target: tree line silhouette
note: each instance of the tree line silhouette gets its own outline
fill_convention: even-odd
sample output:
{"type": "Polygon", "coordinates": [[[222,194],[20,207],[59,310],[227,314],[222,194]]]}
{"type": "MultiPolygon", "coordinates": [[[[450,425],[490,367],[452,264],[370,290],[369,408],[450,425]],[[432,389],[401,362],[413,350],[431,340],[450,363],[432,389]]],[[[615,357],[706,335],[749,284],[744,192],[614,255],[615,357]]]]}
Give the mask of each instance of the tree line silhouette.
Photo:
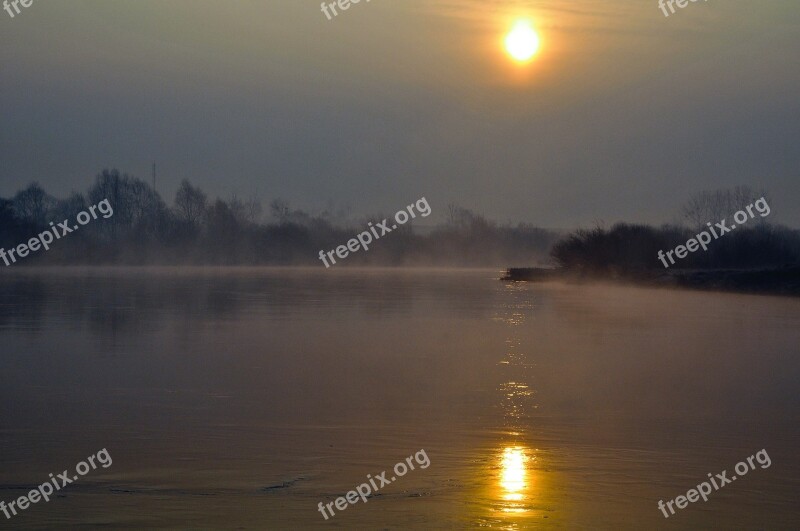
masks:
{"type": "MultiPolygon", "coordinates": [[[[318,251],[331,249],[352,238],[367,226],[390,216],[378,215],[359,220],[349,220],[346,213],[325,211],[315,215],[295,208],[279,198],[271,202],[266,213],[257,199],[210,199],[204,191],[185,180],[181,182],[171,206],[146,182],[112,168],[100,172],[86,193],[74,193],[62,200],[54,197],[35,181],[9,198],[0,198],[0,246],[9,250],[48,228],[50,223],[71,219],[89,206],[108,198],[115,212],[111,218],[96,220],[53,245],[49,251],[34,253],[16,265],[78,264],[171,265],[320,265],[318,251]]],[[[740,186],[729,190],[703,191],[691,198],[680,211],[686,222],[658,227],[622,223],[606,228],[581,229],[565,234],[524,224],[500,225],[457,205],[445,206],[446,222],[436,227],[401,226],[367,252],[351,255],[346,265],[402,266],[407,265],[508,267],[553,264],[564,270],[603,275],[623,275],[645,270],[664,269],[656,257],[659,250],[670,250],[692,238],[706,223],[727,217],[765,193],[740,186]]],[[[670,268],[675,269],[703,269],[780,267],[800,263],[800,231],[771,224],[758,216],[747,224],[713,242],[707,251],[693,253],[670,268]]]]}
{"type": "MultiPolygon", "coordinates": [[[[9,248],[19,245],[49,227],[49,223],[71,219],[91,205],[108,198],[115,214],[107,219],[99,219],[61,240],[48,251],[36,253],[15,265],[77,264],[174,265],[322,265],[318,259],[319,251],[333,248],[364,230],[369,221],[379,221],[390,216],[378,215],[361,220],[349,220],[344,213],[326,211],[315,215],[292,207],[280,199],[273,200],[266,213],[257,199],[210,199],[204,191],[185,180],[180,183],[172,204],[168,204],[146,181],[108,168],[100,173],[86,193],[74,193],[64,199],[53,198],[39,183],[32,183],[9,198],[0,198],[0,247],[9,248]]],[[[367,252],[353,255],[347,265],[438,265],[502,267],[511,264],[543,263],[558,236],[556,232],[527,225],[500,225],[461,207],[447,206],[447,222],[438,227],[414,227],[413,222],[394,231],[367,252]]]]}
{"type": "MultiPolygon", "coordinates": [[[[706,224],[732,218],[734,214],[768,195],[763,191],[755,191],[743,186],[733,188],[698,192],[680,209],[685,224],[669,224],[658,227],[643,225],[619,223],[608,229],[601,226],[574,231],[557,242],[550,254],[562,270],[583,274],[606,276],[628,276],[651,270],[665,270],[664,266],[657,257],[659,251],[668,251],[682,245],[702,231],[708,230],[706,224]]],[[[670,265],[670,270],[783,268],[800,264],[800,231],[769,223],[768,218],[757,215],[746,223],[712,241],[707,250],[698,250],[670,265]]]]}

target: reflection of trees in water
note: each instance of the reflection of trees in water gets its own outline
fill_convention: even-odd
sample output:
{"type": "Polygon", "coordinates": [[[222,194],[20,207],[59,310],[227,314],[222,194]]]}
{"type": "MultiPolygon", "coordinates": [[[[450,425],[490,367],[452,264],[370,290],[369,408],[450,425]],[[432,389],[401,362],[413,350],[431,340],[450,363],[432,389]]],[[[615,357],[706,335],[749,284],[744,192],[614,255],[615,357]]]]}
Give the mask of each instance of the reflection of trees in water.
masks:
{"type": "Polygon", "coordinates": [[[70,328],[82,327],[115,343],[118,337],[130,338],[161,329],[169,323],[184,327],[187,335],[203,321],[222,321],[238,319],[249,313],[262,313],[274,319],[290,319],[299,314],[318,313],[326,315],[341,310],[343,302],[349,302],[353,311],[378,316],[409,315],[416,305],[428,305],[432,311],[440,310],[468,317],[485,317],[493,295],[493,284],[487,283],[486,289],[463,289],[466,282],[475,283],[475,277],[461,274],[392,272],[334,273],[322,271],[220,269],[215,271],[170,269],[144,270],[100,269],[84,271],[55,270],[51,273],[26,273],[22,275],[8,275],[0,286],[0,325],[16,328],[40,328],[48,316],[70,328]]]}
{"type": "Polygon", "coordinates": [[[47,290],[46,283],[36,278],[21,278],[5,277],[0,284],[0,327],[4,328],[25,329],[36,331],[40,329],[45,310],[47,297],[47,290]]]}

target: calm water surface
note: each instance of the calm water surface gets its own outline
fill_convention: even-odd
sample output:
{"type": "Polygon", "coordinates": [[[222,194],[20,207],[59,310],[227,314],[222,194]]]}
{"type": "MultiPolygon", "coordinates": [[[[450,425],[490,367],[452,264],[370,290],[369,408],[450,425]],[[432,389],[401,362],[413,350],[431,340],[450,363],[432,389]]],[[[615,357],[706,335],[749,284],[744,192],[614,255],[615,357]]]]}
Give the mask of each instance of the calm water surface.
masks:
{"type": "Polygon", "coordinates": [[[10,501],[104,447],[113,458],[113,466],[88,473],[47,504],[41,502],[0,525],[10,529],[290,529],[316,528],[369,529],[800,529],[800,414],[800,299],[584,285],[500,283],[496,271],[261,269],[68,269],[2,271],[0,278],[0,500],[10,501]],[[665,520],[656,502],[671,499],[764,448],[773,461],[665,520]],[[431,466],[409,472],[371,498],[325,520],[316,509],[423,448],[431,466]]]}

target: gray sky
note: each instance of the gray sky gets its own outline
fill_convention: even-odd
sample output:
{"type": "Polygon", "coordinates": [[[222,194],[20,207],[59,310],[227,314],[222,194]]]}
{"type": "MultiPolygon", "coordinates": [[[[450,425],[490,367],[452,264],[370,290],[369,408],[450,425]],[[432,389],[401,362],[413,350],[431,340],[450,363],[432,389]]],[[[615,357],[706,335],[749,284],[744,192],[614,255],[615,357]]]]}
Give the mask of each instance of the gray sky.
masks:
{"type": "Polygon", "coordinates": [[[680,205],[695,191],[742,184],[770,191],[773,220],[800,227],[800,4],[795,0],[729,0],[692,3],[666,18],[653,0],[498,1],[485,0],[366,0],[328,21],[316,0],[38,0],[13,18],[0,10],[0,195],[7,196],[34,179],[58,196],[85,190],[102,167],[112,167],[148,179],[152,160],[159,165],[159,191],[170,202],[180,179],[187,178],[213,195],[257,196],[266,202],[280,196],[298,207],[350,206],[355,214],[390,213],[425,195],[440,220],[448,203],[456,203],[502,221],[525,221],[548,227],[569,227],[622,220],[660,223],[674,220],[680,205]],[[531,20],[542,41],[537,55],[527,64],[514,63],[503,48],[503,38],[520,16],[531,20]]]}

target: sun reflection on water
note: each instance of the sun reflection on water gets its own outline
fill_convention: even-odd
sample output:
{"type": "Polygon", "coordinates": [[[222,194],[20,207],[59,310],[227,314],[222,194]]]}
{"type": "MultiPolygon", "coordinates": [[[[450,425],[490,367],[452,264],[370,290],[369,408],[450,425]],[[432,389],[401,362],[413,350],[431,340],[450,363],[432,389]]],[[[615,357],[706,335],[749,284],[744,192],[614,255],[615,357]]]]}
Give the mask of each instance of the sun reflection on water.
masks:
{"type": "Polygon", "coordinates": [[[505,447],[501,457],[499,482],[501,491],[501,498],[505,501],[501,505],[501,510],[506,513],[525,513],[526,491],[528,487],[527,457],[524,447],[505,447]]]}
{"type": "Polygon", "coordinates": [[[502,382],[498,387],[505,436],[510,438],[500,445],[498,469],[494,497],[496,511],[506,517],[531,516],[531,512],[537,504],[532,495],[534,490],[531,465],[534,458],[529,449],[523,442],[533,413],[537,407],[534,389],[529,384],[534,366],[530,358],[529,346],[524,342],[523,328],[534,307],[531,291],[525,287],[513,285],[506,287],[507,300],[498,318],[508,326],[504,351],[499,364],[502,374],[502,382]]]}

